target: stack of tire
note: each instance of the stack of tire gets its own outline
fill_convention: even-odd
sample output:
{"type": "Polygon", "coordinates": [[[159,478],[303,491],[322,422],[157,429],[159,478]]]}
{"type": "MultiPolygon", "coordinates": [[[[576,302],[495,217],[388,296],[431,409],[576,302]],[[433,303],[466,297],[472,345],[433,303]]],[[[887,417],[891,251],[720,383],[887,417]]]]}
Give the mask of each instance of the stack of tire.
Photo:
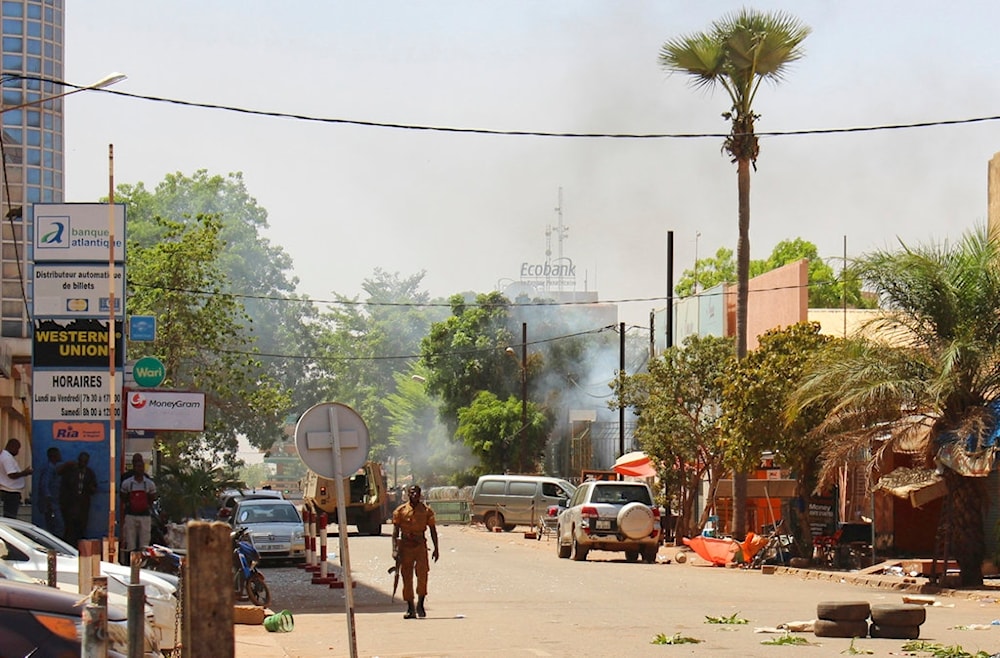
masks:
{"type": "Polygon", "coordinates": [[[830,601],[817,604],[817,619],[814,625],[814,633],[817,637],[840,638],[857,638],[869,636],[873,638],[915,639],[919,637],[920,627],[926,619],[926,611],[923,606],[910,604],[883,604],[871,605],[866,601],[830,601]]]}

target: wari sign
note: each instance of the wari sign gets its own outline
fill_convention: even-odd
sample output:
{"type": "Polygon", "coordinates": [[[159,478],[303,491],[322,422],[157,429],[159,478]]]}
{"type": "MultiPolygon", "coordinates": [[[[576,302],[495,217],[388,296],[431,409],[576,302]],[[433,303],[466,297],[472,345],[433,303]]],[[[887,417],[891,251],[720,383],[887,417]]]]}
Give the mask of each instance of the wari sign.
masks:
{"type": "MultiPolygon", "coordinates": [[[[35,368],[76,368],[109,369],[108,320],[92,319],[81,319],[70,320],[35,320],[33,340],[33,364],[35,368]]],[[[116,368],[123,367],[123,322],[115,321],[115,346],[116,368]]]]}
{"type": "MultiPolygon", "coordinates": [[[[35,317],[82,316],[92,317],[96,315],[109,316],[109,295],[110,285],[108,279],[109,270],[107,266],[83,265],[62,265],[40,264],[35,266],[33,280],[34,293],[33,298],[35,317]]],[[[114,269],[115,285],[115,316],[121,316],[122,302],[124,298],[123,266],[117,264],[114,269]]]]}
{"type": "Polygon", "coordinates": [[[199,432],[204,431],[205,403],[205,394],[198,392],[149,390],[136,391],[130,389],[126,394],[126,406],[125,425],[127,430],[138,430],[185,431],[199,432]]]}
{"type": "MultiPolygon", "coordinates": [[[[110,412],[109,374],[107,370],[103,372],[85,371],[48,370],[36,371],[33,380],[33,417],[37,420],[107,420],[110,412]]],[[[119,377],[116,382],[118,390],[116,394],[116,419],[121,419],[121,403],[122,385],[119,377]]]]}
{"type": "Polygon", "coordinates": [[[125,246],[125,206],[121,204],[103,204],[86,203],[82,204],[34,204],[34,261],[75,261],[108,262],[110,256],[111,228],[114,225],[114,262],[123,262],[125,246]]]}

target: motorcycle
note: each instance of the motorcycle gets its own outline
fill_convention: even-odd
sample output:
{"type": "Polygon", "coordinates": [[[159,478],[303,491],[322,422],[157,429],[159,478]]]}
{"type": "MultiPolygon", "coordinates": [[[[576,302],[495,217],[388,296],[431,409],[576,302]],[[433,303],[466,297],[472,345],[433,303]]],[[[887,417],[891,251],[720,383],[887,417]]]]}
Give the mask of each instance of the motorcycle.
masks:
{"type": "Polygon", "coordinates": [[[181,556],[169,547],[158,544],[152,544],[141,550],[140,567],[176,576],[180,576],[181,564],[181,556]]]}
{"type": "Polygon", "coordinates": [[[261,557],[251,541],[248,527],[240,527],[231,532],[231,538],[233,546],[234,592],[239,599],[245,594],[254,605],[265,607],[269,605],[271,600],[271,593],[262,573],[257,569],[261,557]]]}

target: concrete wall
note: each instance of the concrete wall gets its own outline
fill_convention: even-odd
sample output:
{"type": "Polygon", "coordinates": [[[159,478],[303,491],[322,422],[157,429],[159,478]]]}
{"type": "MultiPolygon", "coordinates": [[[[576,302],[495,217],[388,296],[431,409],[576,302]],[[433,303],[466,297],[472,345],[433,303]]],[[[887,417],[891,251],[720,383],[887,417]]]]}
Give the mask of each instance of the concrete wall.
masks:
{"type": "MultiPolygon", "coordinates": [[[[806,320],[808,316],[808,259],[803,259],[753,278],[749,282],[749,294],[747,328],[748,341],[747,348],[754,351],[759,345],[758,337],[769,330],[793,325],[806,320]]],[[[731,298],[734,306],[736,301],[734,294],[731,298]]],[[[735,333],[735,321],[730,329],[735,333]]]]}

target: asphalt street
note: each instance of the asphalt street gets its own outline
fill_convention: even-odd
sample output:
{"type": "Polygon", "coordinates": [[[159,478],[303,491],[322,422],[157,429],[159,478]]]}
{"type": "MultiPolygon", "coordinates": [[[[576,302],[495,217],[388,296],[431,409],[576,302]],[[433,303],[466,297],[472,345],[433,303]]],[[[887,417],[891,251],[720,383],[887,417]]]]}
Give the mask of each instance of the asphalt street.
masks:
{"type": "MultiPolygon", "coordinates": [[[[258,625],[236,625],[236,656],[240,658],[338,656],[420,657],[703,656],[847,655],[852,640],[815,637],[812,633],[794,633],[810,644],[799,647],[761,644],[785,635],[757,631],[815,618],[817,603],[825,601],[867,601],[873,604],[900,602],[924,581],[906,582],[896,577],[869,578],[867,586],[852,583],[858,576],[783,569],[774,574],[709,566],[695,559],[680,565],[672,559],[678,549],[663,546],[657,564],[628,563],[617,553],[592,553],[585,563],[558,559],[552,538],[526,539],[523,532],[491,533],[480,527],[441,526],[441,560],[432,566],[427,619],[404,620],[405,606],[397,595],[393,601],[389,532],[380,537],[349,535],[351,578],[355,581],[353,614],[347,615],[344,590],[311,584],[311,575],[292,566],[264,570],[274,593],[273,610],[290,609],[296,621],[293,632],[273,633],[258,625]],[[658,637],[691,637],[700,643],[667,646],[653,642],[658,637]],[[707,617],[743,617],[747,624],[707,624],[707,617]]],[[[931,644],[962,647],[966,652],[1000,652],[1000,602],[1000,589],[974,591],[935,591],[919,638],[931,644]]],[[[904,654],[902,639],[855,639],[854,649],[874,656],[933,655],[929,653],[904,654]]],[[[331,572],[339,572],[339,537],[329,538],[331,572]]]]}

